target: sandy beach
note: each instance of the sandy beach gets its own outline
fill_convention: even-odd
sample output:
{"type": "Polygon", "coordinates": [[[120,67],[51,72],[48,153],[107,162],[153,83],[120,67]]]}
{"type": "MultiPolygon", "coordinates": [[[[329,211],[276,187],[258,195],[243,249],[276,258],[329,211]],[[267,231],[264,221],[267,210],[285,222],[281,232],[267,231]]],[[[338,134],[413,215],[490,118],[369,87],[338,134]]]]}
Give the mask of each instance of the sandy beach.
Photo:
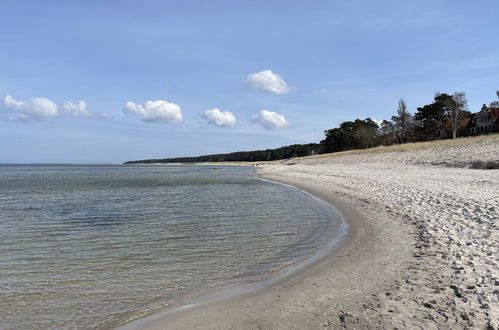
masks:
{"type": "Polygon", "coordinates": [[[403,328],[426,329],[499,329],[499,234],[497,227],[499,208],[499,170],[472,169],[479,164],[499,162],[499,136],[448,144],[444,141],[422,148],[418,146],[312,157],[290,160],[277,164],[261,166],[257,172],[262,177],[296,186],[334,204],[343,214],[350,224],[348,236],[333,253],[295,276],[258,292],[165,315],[157,315],[128,326],[149,329],[330,329],[403,328]]]}

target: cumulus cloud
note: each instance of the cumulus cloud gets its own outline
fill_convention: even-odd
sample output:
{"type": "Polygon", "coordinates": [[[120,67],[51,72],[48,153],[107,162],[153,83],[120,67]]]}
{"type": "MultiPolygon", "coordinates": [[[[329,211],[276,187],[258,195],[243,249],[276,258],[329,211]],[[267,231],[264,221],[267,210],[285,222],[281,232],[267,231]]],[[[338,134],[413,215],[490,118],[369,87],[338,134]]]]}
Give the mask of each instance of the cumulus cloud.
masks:
{"type": "Polygon", "coordinates": [[[154,101],[148,101],[142,105],[131,102],[127,102],[123,110],[125,113],[129,113],[138,115],[141,120],[148,122],[159,122],[161,121],[169,123],[179,123],[183,121],[183,117],[182,115],[181,108],[176,104],[161,100],[156,100],[154,101]]]}
{"type": "Polygon", "coordinates": [[[253,121],[258,123],[266,129],[272,129],[288,127],[290,124],[283,115],[267,110],[261,110],[258,114],[253,116],[253,121]]]}
{"type": "Polygon", "coordinates": [[[2,103],[3,107],[8,111],[7,119],[14,120],[45,119],[52,118],[58,115],[58,109],[56,104],[52,101],[46,98],[42,98],[38,97],[25,101],[21,101],[15,100],[12,96],[8,95],[3,98],[2,103]]]}
{"type": "Polygon", "coordinates": [[[277,94],[285,94],[290,92],[290,89],[287,84],[282,78],[281,76],[275,73],[270,70],[266,70],[251,74],[247,77],[246,81],[249,86],[263,90],[270,93],[277,94]]]}
{"type": "Polygon", "coordinates": [[[219,109],[215,108],[210,110],[206,110],[203,115],[203,119],[204,117],[210,123],[220,127],[228,126],[232,126],[236,124],[236,119],[235,115],[231,112],[227,111],[220,111],[219,109]]]}
{"type": "Polygon", "coordinates": [[[62,108],[65,113],[75,116],[91,117],[92,115],[87,109],[87,103],[83,101],[79,101],[78,103],[74,103],[69,101],[67,101],[63,103],[62,108]]]}
{"type": "Polygon", "coordinates": [[[62,113],[63,113],[73,116],[91,118],[111,118],[113,115],[101,113],[95,113],[88,111],[86,102],[82,101],[75,103],[68,101],[65,102],[60,106],[61,112],[54,102],[46,98],[35,98],[25,101],[19,101],[8,95],[0,100],[0,110],[2,109],[6,111],[7,119],[12,120],[39,120],[57,117],[62,113]]]}

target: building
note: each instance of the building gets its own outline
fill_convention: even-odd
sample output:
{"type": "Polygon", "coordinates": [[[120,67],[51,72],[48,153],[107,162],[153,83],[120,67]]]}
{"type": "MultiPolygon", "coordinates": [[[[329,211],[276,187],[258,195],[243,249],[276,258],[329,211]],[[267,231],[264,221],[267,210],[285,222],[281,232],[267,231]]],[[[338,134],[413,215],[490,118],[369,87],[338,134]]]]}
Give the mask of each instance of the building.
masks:
{"type": "Polygon", "coordinates": [[[475,113],[471,114],[467,119],[466,117],[464,123],[465,131],[465,135],[479,135],[484,134],[495,133],[499,132],[499,108],[492,107],[488,107],[484,104],[480,112],[475,113]]]}

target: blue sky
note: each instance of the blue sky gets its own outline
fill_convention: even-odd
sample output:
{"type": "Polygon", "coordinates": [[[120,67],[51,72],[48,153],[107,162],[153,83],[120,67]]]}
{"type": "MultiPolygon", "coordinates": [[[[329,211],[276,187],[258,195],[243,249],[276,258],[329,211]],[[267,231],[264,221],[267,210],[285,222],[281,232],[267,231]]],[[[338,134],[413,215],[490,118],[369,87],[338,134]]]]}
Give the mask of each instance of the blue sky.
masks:
{"type": "Polygon", "coordinates": [[[398,100],[403,97],[412,113],[419,106],[431,103],[434,93],[465,91],[471,111],[478,111],[481,105],[495,100],[499,85],[498,0],[472,1],[429,0],[415,1],[341,1],[337,0],[297,1],[0,1],[0,163],[115,163],[133,159],[186,156],[277,147],[295,143],[319,142],[324,130],[334,127],[343,121],[358,118],[388,119],[395,113],[398,100]]]}

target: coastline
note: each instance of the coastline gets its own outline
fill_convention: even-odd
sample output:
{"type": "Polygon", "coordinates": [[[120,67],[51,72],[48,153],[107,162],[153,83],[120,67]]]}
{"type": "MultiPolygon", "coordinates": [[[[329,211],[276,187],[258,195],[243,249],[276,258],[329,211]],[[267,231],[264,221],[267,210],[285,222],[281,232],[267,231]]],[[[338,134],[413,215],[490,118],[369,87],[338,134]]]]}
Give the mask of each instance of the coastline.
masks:
{"type": "Polygon", "coordinates": [[[261,177],[295,186],[333,204],[347,219],[349,226],[347,238],[328,256],[294,276],[264,290],[151,319],[140,325],[145,329],[270,329],[413,328],[498,329],[499,311],[499,260],[496,255],[499,248],[499,234],[497,226],[499,170],[474,169],[474,164],[489,162],[499,164],[499,140],[497,135],[478,140],[444,141],[427,145],[423,148],[419,145],[351,152],[295,159],[259,166],[258,173],[261,177]]]}
{"type": "Polygon", "coordinates": [[[354,315],[364,313],[367,298],[389,289],[404,267],[411,255],[408,247],[401,248],[402,243],[411,241],[411,236],[407,230],[389,225],[387,219],[372,221],[377,215],[358,208],[355,202],[342,197],[341,187],[333,194],[312,183],[289,177],[260,173],[260,177],[297,187],[333,205],[343,214],[349,225],[348,234],[331,252],[309,266],[294,273],[289,277],[267,287],[218,301],[211,302],[194,307],[190,306],[181,307],[170,312],[159,313],[124,325],[121,329],[218,329],[241,328],[247,329],[308,328],[335,328],[339,326],[348,326],[371,327],[375,325],[360,319],[354,315]],[[395,242],[394,247],[387,250],[385,245],[387,241],[395,242]],[[382,267],[390,263],[390,268],[382,267]]]}

